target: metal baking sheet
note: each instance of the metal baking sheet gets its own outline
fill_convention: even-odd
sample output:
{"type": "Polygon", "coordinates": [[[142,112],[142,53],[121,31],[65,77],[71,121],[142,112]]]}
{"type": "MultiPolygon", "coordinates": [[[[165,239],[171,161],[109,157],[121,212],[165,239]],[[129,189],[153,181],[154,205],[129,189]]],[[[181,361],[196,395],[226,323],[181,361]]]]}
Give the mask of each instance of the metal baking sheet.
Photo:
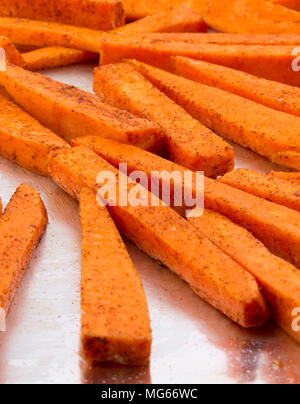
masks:
{"type": "MultiPolygon", "coordinates": [[[[132,244],[127,243],[130,253],[143,281],[149,303],[153,332],[153,348],[150,366],[145,368],[132,368],[113,366],[103,366],[88,368],[79,357],[80,307],[80,233],[77,204],[50,180],[31,173],[5,160],[0,157],[0,195],[5,205],[19,183],[26,183],[38,189],[47,207],[50,222],[46,234],[37,250],[30,268],[25,276],[8,317],[6,332],[0,334],[0,384],[22,383],[70,384],[113,383],[223,383],[234,384],[287,383],[298,384],[300,380],[300,347],[273,324],[251,331],[247,331],[234,324],[195,295],[187,285],[167,269],[162,267],[138,250],[132,244]]],[[[92,65],[70,67],[44,72],[50,77],[92,92],[92,65]]],[[[247,167],[266,172],[275,167],[253,153],[236,146],[236,167],[247,167]]]]}

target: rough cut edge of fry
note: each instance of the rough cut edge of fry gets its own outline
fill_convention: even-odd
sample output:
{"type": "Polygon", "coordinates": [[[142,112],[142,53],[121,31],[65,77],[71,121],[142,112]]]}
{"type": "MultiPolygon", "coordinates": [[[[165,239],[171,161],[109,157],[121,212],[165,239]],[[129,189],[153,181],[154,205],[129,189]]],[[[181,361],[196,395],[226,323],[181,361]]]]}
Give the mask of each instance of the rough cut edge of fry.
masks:
{"type": "Polygon", "coordinates": [[[0,7],[0,15],[3,17],[28,18],[36,20],[55,22],[99,30],[110,30],[125,24],[125,14],[121,0],[48,0],[46,3],[45,0],[1,0],[0,7]]]}
{"type": "Polygon", "coordinates": [[[61,47],[48,47],[44,48],[38,49],[32,51],[23,53],[22,55],[24,62],[23,68],[31,71],[35,71],[53,68],[66,66],[79,63],[94,61],[99,58],[99,54],[90,52],[67,48],[61,47]]]}
{"type": "Polygon", "coordinates": [[[227,174],[220,179],[220,182],[236,188],[267,200],[287,207],[296,210],[300,212],[300,199],[299,188],[297,185],[287,184],[286,181],[273,177],[269,177],[253,170],[245,169],[238,169],[227,174]]]}
{"type": "Polygon", "coordinates": [[[172,57],[171,60],[173,73],[194,81],[213,87],[219,88],[268,107],[300,117],[300,89],[295,87],[257,77],[241,71],[210,63],[182,57],[172,57]]]}
{"type": "Polygon", "coordinates": [[[182,42],[188,44],[206,44],[229,45],[251,45],[272,46],[293,45],[298,46],[300,42],[300,34],[241,34],[219,33],[189,33],[185,32],[181,33],[165,33],[145,32],[141,32],[134,34],[127,32],[126,37],[132,37],[135,39],[146,39],[159,42],[182,42]]]}
{"type": "Polygon", "coordinates": [[[116,107],[121,108],[141,117],[154,121],[162,128],[167,148],[169,159],[194,170],[204,171],[209,177],[216,177],[222,173],[229,171],[233,168],[233,151],[230,146],[212,132],[195,120],[180,107],[158,90],[129,64],[122,63],[113,65],[103,66],[94,70],[94,91],[107,102],[116,107]]]}
{"type": "Polygon", "coordinates": [[[288,168],[294,169],[300,171],[300,153],[295,151],[289,151],[287,152],[281,152],[275,153],[270,156],[270,158],[272,162],[288,168]]]}
{"type": "Polygon", "coordinates": [[[179,6],[181,7],[176,7],[142,19],[138,21],[123,26],[114,31],[115,32],[123,34],[133,34],[143,32],[192,32],[207,32],[207,27],[199,13],[185,6],[179,6]]]}
{"type": "Polygon", "coordinates": [[[0,219],[0,265],[1,269],[0,280],[0,306],[7,313],[24,274],[28,267],[34,252],[41,238],[45,231],[48,221],[47,213],[44,205],[37,191],[29,186],[22,184],[18,188],[12,197],[0,219]]]}
{"type": "MultiPolygon", "coordinates": [[[[300,238],[299,224],[300,220],[299,212],[268,201],[211,179],[204,177],[204,202],[206,208],[217,212],[225,216],[254,234],[255,237],[262,241],[268,249],[298,267],[300,266],[300,252],[299,248],[300,238]]],[[[128,173],[139,171],[146,173],[150,181],[155,172],[165,171],[169,173],[180,172],[183,176],[187,169],[155,155],[132,146],[122,144],[106,139],[90,136],[76,139],[71,143],[75,145],[83,145],[92,149],[111,164],[118,168],[120,163],[127,163],[128,173]]],[[[195,177],[193,172],[193,198],[197,191],[195,177]]],[[[175,186],[182,188],[182,185],[171,181],[171,192],[175,186]]],[[[154,194],[158,196],[154,187],[154,194]]],[[[186,189],[189,190],[189,184],[186,189]]]]}
{"type": "Polygon", "coordinates": [[[48,176],[47,157],[49,151],[63,148],[70,147],[66,142],[48,129],[44,127],[36,120],[25,112],[6,97],[0,94],[0,155],[13,162],[27,169],[44,176],[48,176]]]}
{"type": "Polygon", "coordinates": [[[144,365],[149,362],[152,342],[149,313],[145,293],[141,281],[115,225],[106,208],[97,204],[96,193],[86,188],[80,192],[80,217],[82,233],[81,311],[81,339],[84,358],[91,362],[116,362],[125,365],[144,365]]]}
{"type": "Polygon", "coordinates": [[[225,217],[212,211],[206,210],[202,217],[189,219],[189,222],[195,226],[201,233],[255,277],[262,291],[262,293],[270,309],[273,318],[291,337],[300,343],[300,333],[295,331],[292,325],[295,318],[293,315],[293,310],[300,306],[300,272],[292,265],[270,253],[253,235],[243,228],[235,224],[225,217]]]}
{"type": "Polygon", "coordinates": [[[44,125],[69,142],[74,137],[91,133],[95,135],[113,138],[123,142],[128,142],[159,153],[162,146],[161,128],[156,124],[145,119],[138,118],[128,112],[114,108],[101,101],[99,97],[69,85],[55,81],[37,73],[33,73],[7,63],[6,72],[0,72],[0,84],[4,86],[6,90],[18,105],[44,125]]]}
{"type": "Polygon", "coordinates": [[[103,32],[86,28],[78,27],[56,23],[31,20],[27,19],[7,18],[0,17],[0,33],[8,38],[11,42],[20,46],[20,45],[41,47],[52,46],[59,46],[99,53],[100,46],[100,42],[103,36],[103,32]]]}
{"type": "Polygon", "coordinates": [[[119,62],[125,59],[135,59],[172,72],[171,60],[171,56],[182,56],[217,64],[252,74],[267,79],[295,86],[300,86],[300,76],[293,70],[295,45],[270,46],[258,45],[226,45],[203,43],[190,43],[171,41],[161,41],[143,36],[142,37],[129,35],[111,34],[106,34],[100,42],[100,51],[101,55],[100,64],[103,65],[119,62]]]}
{"type": "MultiPolygon", "coordinates": [[[[200,237],[194,228],[174,211],[166,206],[119,206],[118,197],[110,200],[117,206],[108,205],[108,209],[121,232],[149,255],[154,258],[159,260],[190,284],[195,292],[234,321],[247,328],[265,323],[269,317],[268,310],[257,286],[255,279],[204,237],[200,237]]],[[[73,197],[77,197],[83,187],[87,187],[97,192],[99,196],[103,196],[101,182],[97,184],[95,180],[100,172],[111,171],[116,177],[118,185],[120,179],[128,181],[127,177],[89,149],[85,147],[70,148],[70,153],[49,153],[49,165],[53,180],[73,197]]],[[[138,192],[144,193],[146,198],[150,199],[150,195],[146,189],[133,182],[128,188],[130,193],[134,187],[138,192]]]]}
{"type": "Polygon", "coordinates": [[[269,1],[259,0],[210,0],[206,11],[204,15],[205,22],[212,28],[222,32],[237,33],[255,33],[278,34],[300,34],[300,16],[299,12],[282,7],[281,5],[273,4],[269,1]]]}
{"type": "Polygon", "coordinates": [[[300,185],[300,173],[286,172],[271,172],[267,175],[270,176],[284,180],[292,183],[296,185],[300,185]]]}
{"type": "Polygon", "coordinates": [[[197,120],[218,134],[254,151],[270,160],[274,153],[289,151],[300,152],[300,118],[286,113],[280,112],[219,89],[200,84],[134,60],[130,61],[140,73],[161,91],[182,107],[197,120]]]}
{"type": "MultiPolygon", "coordinates": [[[[0,36],[0,48],[4,49],[7,62],[12,63],[19,66],[23,66],[24,62],[22,56],[15,46],[10,42],[8,38],[0,36]]],[[[3,63],[2,59],[1,61],[1,65],[3,63]]]]}

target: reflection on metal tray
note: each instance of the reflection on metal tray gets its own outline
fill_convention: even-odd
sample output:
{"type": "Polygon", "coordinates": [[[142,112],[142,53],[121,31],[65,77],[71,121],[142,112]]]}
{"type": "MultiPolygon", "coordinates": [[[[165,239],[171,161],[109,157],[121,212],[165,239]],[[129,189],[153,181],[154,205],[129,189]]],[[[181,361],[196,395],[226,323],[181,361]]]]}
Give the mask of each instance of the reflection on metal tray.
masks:
{"type": "MultiPolygon", "coordinates": [[[[38,249],[32,264],[22,283],[9,315],[6,332],[0,335],[0,383],[157,383],[300,383],[300,347],[272,323],[265,327],[251,331],[242,329],[234,324],[195,295],[187,285],[168,270],[149,258],[128,242],[128,248],[143,281],[149,302],[153,333],[153,347],[151,365],[143,368],[131,368],[109,365],[89,368],[79,358],[80,304],[80,233],[77,204],[51,181],[26,171],[0,158],[0,195],[5,205],[19,183],[23,182],[36,187],[40,192],[48,210],[50,223],[45,236],[38,249]]],[[[92,79],[92,66],[76,66],[48,73],[52,77],[91,91],[92,79]]],[[[236,146],[236,165],[267,171],[272,168],[271,164],[250,152],[236,146]]]]}

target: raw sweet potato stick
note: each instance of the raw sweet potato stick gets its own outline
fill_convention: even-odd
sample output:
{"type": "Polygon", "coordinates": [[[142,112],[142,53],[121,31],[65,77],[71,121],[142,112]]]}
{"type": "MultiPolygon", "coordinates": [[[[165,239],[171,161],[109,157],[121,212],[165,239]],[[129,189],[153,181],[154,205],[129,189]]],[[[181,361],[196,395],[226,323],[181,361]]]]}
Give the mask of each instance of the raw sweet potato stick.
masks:
{"type": "Polygon", "coordinates": [[[5,17],[27,18],[35,20],[39,20],[49,22],[56,22],[95,29],[102,30],[109,30],[119,27],[125,23],[125,14],[121,0],[47,0],[45,3],[45,0],[1,0],[0,7],[0,16],[5,17]]]}
{"type": "MultiPolygon", "coordinates": [[[[205,208],[210,209],[226,216],[234,222],[246,228],[265,244],[266,247],[276,254],[291,262],[298,267],[300,267],[300,232],[299,227],[300,217],[300,213],[280,205],[276,204],[205,177],[204,180],[204,198],[205,208]]],[[[179,172],[183,174],[189,171],[185,168],[162,158],[129,145],[124,145],[107,139],[92,137],[86,137],[82,138],[74,139],[73,144],[86,146],[90,148],[114,166],[119,168],[119,163],[128,163],[128,173],[135,171],[140,171],[145,172],[150,180],[152,175],[156,178],[163,171],[170,173],[179,172]]],[[[182,183],[171,182],[171,191],[176,187],[182,187],[182,183]]],[[[193,196],[196,197],[195,179],[193,179],[193,196]]],[[[156,190],[152,191],[157,195],[156,190]]]]}
{"type": "Polygon", "coordinates": [[[207,209],[202,217],[189,219],[190,222],[204,235],[222,250],[253,275],[260,285],[262,292],[271,311],[274,320],[291,336],[300,343],[300,333],[293,328],[293,322],[295,318],[293,311],[295,308],[300,307],[300,272],[290,264],[283,260],[273,255],[256,239],[246,230],[235,224],[225,217],[207,209]]]}
{"type": "Polygon", "coordinates": [[[128,184],[128,203],[119,203],[120,193],[118,187],[121,181],[127,181],[127,177],[89,149],[85,147],[75,147],[66,152],[49,153],[49,167],[54,181],[73,197],[78,198],[82,188],[87,187],[94,190],[101,198],[107,193],[102,187],[103,183],[99,179],[99,173],[104,181],[109,171],[116,180],[117,190],[116,194],[110,196],[109,211],[118,227],[119,231],[132,241],[140,248],[153,258],[158,259],[187,282],[197,294],[236,322],[245,327],[250,327],[265,323],[268,319],[269,314],[254,278],[222,252],[204,237],[199,237],[197,232],[188,222],[167,206],[146,206],[152,196],[145,188],[135,183],[128,184]],[[143,206],[133,206],[130,202],[132,193],[143,195],[143,206]]]}
{"type": "Polygon", "coordinates": [[[118,108],[125,109],[138,116],[154,121],[162,127],[170,159],[191,169],[205,171],[207,176],[215,177],[233,169],[233,152],[231,147],[212,132],[195,120],[182,109],[157,89],[129,64],[122,63],[113,65],[104,66],[95,70],[94,77],[94,91],[108,103],[118,108]]]}
{"type": "Polygon", "coordinates": [[[268,80],[243,72],[218,65],[182,57],[172,57],[172,69],[174,73],[194,81],[224,90],[268,107],[300,117],[300,88],[291,86],[268,80]]]}
{"type": "Polygon", "coordinates": [[[114,138],[122,142],[127,142],[135,144],[142,148],[154,150],[160,150],[162,144],[161,131],[160,127],[156,124],[144,119],[138,118],[127,112],[112,107],[102,102],[99,98],[92,94],[48,78],[40,74],[30,72],[12,65],[7,65],[6,72],[0,72],[0,82],[13,99],[19,105],[28,113],[37,119],[43,124],[68,141],[73,138],[91,133],[95,135],[114,138]]]}
{"type": "Polygon", "coordinates": [[[214,29],[222,32],[237,33],[256,33],[279,34],[300,34],[300,13],[296,11],[288,9],[280,5],[274,4],[272,2],[263,0],[210,0],[206,11],[204,14],[204,18],[208,25],[214,29]]]}
{"type": "Polygon", "coordinates": [[[129,35],[106,34],[100,42],[101,65],[119,62],[125,59],[137,59],[144,62],[166,70],[171,71],[171,56],[183,56],[218,64],[249,73],[257,76],[291,85],[300,86],[300,75],[293,68],[293,63],[295,63],[295,45],[282,45],[278,46],[260,45],[243,45],[239,44],[227,45],[204,43],[188,43],[180,41],[162,41],[142,35],[142,37],[129,35]]]}
{"type": "Polygon", "coordinates": [[[22,55],[24,62],[23,68],[31,71],[35,71],[52,68],[66,66],[78,63],[93,61],[98,59],[99,55],[95,53],[73,49],[61,47],[46,47],[44,48],[38,49],[23,53],[22,55]]]}
{"type": "Polygon", "coordinates": [[[220,180],[223,183],[267,200],[296,210],[300,212],[300,201],[299,186],[288,183],[284,180],[273,177],[269,177],[253,170],[245,169],[237,169],[223,176],[220,180]]]}
{"type": "Polygon", "coordinates": [[[146,298],[141,281],[122,240],[106,208],[97,204],[96,193],[86,188],[80,192],[80,217],[82,233],[82,263],[81,292],[81,339],[84,356],[90,361],[103,362],[112,361],[128,365],[143,365],[148,363],[151,350],[151,332],[149,315],[146,298]]]}
{"type": "Polygon", "coordinates": [[[46,228],[48,221],[47,213],[43,203],[37,191],[26,185],[20,185],[7,206],[0,220],[0,307],[7,313],[13,300],[14,296],[36,248],[46,228]]]}
{"type": "Polygon", "coordinates": [[[47,159],[48,151],[69,147],[68,143],[66,142],[51,131],[43,126],[36,120],[7,98],[0,94],[0,155],[10,160],[27,169],[35,172],[41,175],[48,176],[47,159]]]}
{"type": "MultiPolygon", "coordinates": [[[[215,132],[220,135],[254,151],[272,161],[277,154],[283,152],[293,152],[294,160],[300,161],[300,118],[286,113],[280,112],[219,89],[197,83],[134,60],[130,61],[140,73],[161,91],[186,110],[190,115],[215,132]]],[[[289,164],[289,160],[285,160],[285,165],[289,164]]]]}

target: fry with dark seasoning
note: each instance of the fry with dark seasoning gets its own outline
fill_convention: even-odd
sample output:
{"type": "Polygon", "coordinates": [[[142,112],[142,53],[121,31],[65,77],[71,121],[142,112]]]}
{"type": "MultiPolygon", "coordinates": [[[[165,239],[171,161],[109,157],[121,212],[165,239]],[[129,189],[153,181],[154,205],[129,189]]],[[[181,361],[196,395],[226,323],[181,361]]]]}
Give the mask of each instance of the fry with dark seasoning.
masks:
{"type": "Polygon", "coordinates": [[[122,63],[113,65],[103,66],[94,71],[94,91],[108,103],[114,106],[128,111],[136,115],[153,121],[160,125],[163,131],[169,159],[190,169],[204,171],[207,176],[215,177],[233,169],[233,150],[228,144],[192,117],[157,89],[129,64],[122,63]]]}
{"type": "Polygon", "coordinates": [[[281,179],[292,183],[296,185],[300,185],[300,173],[298,172],[277,172],[273,171],[268,174],[268,175],[276,178],[280,178],[281,179]]]}
{"type": "Polygon", "coordinates": [[[90,28],[98,30],[108,30],[117,28],[125,23],[125,14],[121,0],[47,0],[45,3],[45,0],[1,0],[0,7],[0,17],[7,17],[25,18],[49,22],[55,22],[90,28]]]}
{"type": "MultiPolygon", "coordinates": [[[[272,161],[272,156],[277,153],[289,151],[300,155],[300,118],[292,115],[277,111],[223,90],[198,83],[190,80],[164,71],[134,60],[130,61],[140,73],[161,91],[186,110],[189,114],[216,133],[225,138],[250,149],[272,161]]],[[[286,166],[289,161],[285,161],[286,166]]]]}
{"type": "Polygon", "coordinates": [[[152,341],[149,315],[146,298],[140,278],[131,260],[124,244],[106,208],[97,204],[96,193],[86,188],[80,192],[80,218],[82,233],[82,262],[81,291],[81,338],[83,354],[88,361],[95,362],[116,362],[125,365],[143,365],[149,362],[152,341]]]}
{"type": "MultiPolygon", "coordinates": [[[[205,208],[220,213],[246,229],[255,235],[270,251],[292,263],[296,266],[300,268],[300,232],[299,228],[300,216],[299,212],[277,204],[268,201],[206,177],[204,179],[204,198],[205,208]]],[[[90,137],[74,139],[73,144],[86,146],[90,148],[116,167],[119,167],[119,163],[127,163],[128,167],[128,173],[138,170],[146,173],[150,181],[153,172],[160,172],[165,171],[169,173],[179,172],[183,174],[187,171],[185,167],[180,166],[162,158],[132,146],[121,144],[110,140],[90,137]]],[[[196,190],[195,186],[196,182],[194,176],[192,195],[196,197],[196,190]]],[[[171,192],[176,187],[182,184],[171,184],[171,192]]]]}
{"type": "Polygon", "coordinates": [[[24,62],[22,56],[14,45],[10,42],[8,38],[0,36],[0,48],[4,49],[5,53],[5,59],[6,61],[14,64],[19,66],[23,66],[24,62]]]}
{"type": "Polygon", "coordinates": [[[294,185],[278,178],[264,175],[256,171],[247,169],[238,169],[227,174],[220,179],[221,182],[228,185],[275,203],[282,205],[300,212],[300,198],[296,195],[299,190],[299,185],[294,185]]]}
{"type": "MultiPolygon", "coordinates": [[[[73,197],[79,198],[81,188],[88,187],[103,198],[105,192],[102,188],[102,182],[96,182],[99,173],[108,171],[113,173],[116,179],[117,189],[116,196],[111,199],[108,209],[118,227],[119,231],[133,242],[150,256],[160,261],[186,281],[197,294],[234,321],[246,328],[253,327],[264,324],[269,318],[269,313],[254,278],[204,237],[198,235],[197,231],[188,222],[167,206],[134,206],[129,202],[124,204],[119,203],[119,191],[118,186],[120,179],[128,181],[127,177],[89,149],[85,147],[76,147],[63,151],[58,151],[49,154],[49,168],[54,181],[73,197]]],[[[135,183],[128,183],[128,196],[132,189],[143,196],[143,200],[150,202],[151,194],[143,187],[135,183]]]]}
{"type": "Polygon", "coordinates": [[[45,231],[48,221],[47,213],[44,205],[37,191],[29,186],[23,184],[19,186],[6,208],[0,219],[0,306],[7,314],[22,278],[29,265],[34,252],[41,238],[45,231]]]}
{"type": "Polygon", "coordinates": [[[36,120],[7,98],[0,94],[0,155],[24,168],[44,176],[48,176],[47,159],[48,152],[55,149],[70,147],[69,144],[47,128],[43,126],[36,120]]]}
{"type": "Polygon", "coordinates": [[[44,125],[52,130],[67,141],[75,137],[91,133],[95,135],[112,138],[125,143],[131,143],[143,148],[159,152],[162,146],[161,128],[156,124],[145,119],[138,118],[127,112],[111,107],[100,100],[97,96],[74,87],[55,81],[37,73],[30,72],[12,65],[7,65],[6,71],[0,73],[0,84],[4,86],[6,90],[18,105],[44,125]]]}

